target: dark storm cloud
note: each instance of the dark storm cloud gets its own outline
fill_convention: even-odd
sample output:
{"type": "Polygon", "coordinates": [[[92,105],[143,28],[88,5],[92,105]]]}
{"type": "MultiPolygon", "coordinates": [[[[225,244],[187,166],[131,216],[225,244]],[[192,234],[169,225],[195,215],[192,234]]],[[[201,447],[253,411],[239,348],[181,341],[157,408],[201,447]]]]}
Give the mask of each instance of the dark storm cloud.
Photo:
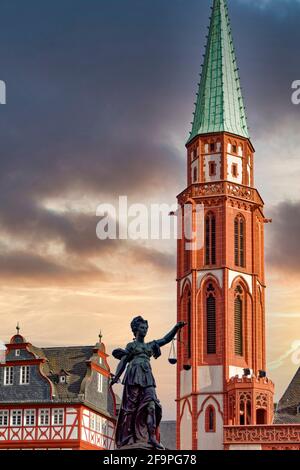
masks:
{"type": "Polygon", "coordinates": [[[107,275],[99,269],[92,265],[87,263],[82,263],[72,268],[68,265],[60,264],[54,260],[48,259],[34,253],[25,252],[17,250],[13,252],[0,253],[0,278],[3,285],[18,282],[37,285],[47,284],[47,285],[55,283],[57,285],[80,283],[91,281],[97,279],[103,281],[107,281],[107,275]]]}
{"type": "MultiPolygon", "coordinates": [[[[38,240],[39,247],[55,241],[62,244],[66,253],[87,259],[110,249],[111,244],[99,246],[96,236],[93,216],[51,213],[40,206],[44,199],[54,196],[66,198],[75,193],[80,197],[92,195],[100,198],[128,194],[157,195],[162,188],[175,196],[185,186],[185,157],[184,142],[188,133],[208,21],[210,1],[188,0],[109,0],[56,0],[41,2],[37,0],[3,0],[1,4],[0,39],[1,78],[7,82],[7,105],[0,108],[0,219],[3,232],[28,243],[38,240]],[[181,142],[182,151],[175,150],[181,142]]],[[[300,110],[290,104],[290,83],[300,77],[297,45],[300,41],[299,23],[300,11],[299,3],[286,3],[283,14],[282,1],[272,2],[272,9],[261,10],[252,3],[232,0],[229,4],[234,35],[252,135],[267,135],[272,126],[286,115],[298,116],[300,110]]],[[[156,263],[159,269],[170,266],[169,258],[144,251],[136,256],[140,262],[156,263]]]]}
{"type": "Polygon", "coordinates": [[[270,243],[267,252],[267,262],[272,266],[283,272],[292,272],[300,274],[300,253],[299,249],[300,231],[300,202],[290,202],[286,201],[276,206],[271,213],[273,220],[269,235],[270,243]]]}

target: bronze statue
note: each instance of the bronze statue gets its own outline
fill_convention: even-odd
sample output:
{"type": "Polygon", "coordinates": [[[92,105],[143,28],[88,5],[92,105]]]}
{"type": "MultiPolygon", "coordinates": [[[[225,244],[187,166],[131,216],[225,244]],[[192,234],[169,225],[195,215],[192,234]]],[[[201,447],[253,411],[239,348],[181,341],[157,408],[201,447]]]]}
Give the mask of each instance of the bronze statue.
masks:
{"type": "Polygon", "coordinates": [[[151,370],[150,359],[153,356],[156,360],[161,354],[160,348],[173,340],[180,329],[185,326],[185,322],[179,322],[164,338],[147,343],[145,343],[145,339],[148,329],[148,322],[139,316],[132,320],[131,327],[135,339],[127,345],[125,349],[115,349],[111,354],[116,358],[120,360],[115,376],[112,375],[111,386],[118,382],[126,368],[126,372],[123,381],[124,388],[121,407],[118,419],[116,433],[116,444],[118,448],[131,445],[142,446],[147,444],[156,449],[164,449],[164,447],[158,442],[156,432],[162,417],[162,409],[156,394],[156,384],[151,370]]]}

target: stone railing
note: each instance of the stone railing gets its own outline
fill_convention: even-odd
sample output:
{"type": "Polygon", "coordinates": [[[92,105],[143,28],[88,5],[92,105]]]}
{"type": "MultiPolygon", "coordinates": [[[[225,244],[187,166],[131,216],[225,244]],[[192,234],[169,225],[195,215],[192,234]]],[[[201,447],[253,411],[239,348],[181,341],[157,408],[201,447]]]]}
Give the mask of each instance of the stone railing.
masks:
{"type": "Polygon", "coordinates": [[[269,445],[276,444],[283,444],[300,443],[300,425],[295,425],[289,424],[287,425],[267,425],[245,426],[224,426],[224,445],[239,444],[265,444],[269,445]]]}
{"type": "Polygon", "coordinates": [[[238,184],[227,181],[219,181],[221,182],[205,183],[201,183],[193,184],[178,196],[179,197],[179,201],[188,197],[192,198],[197,197],[214,197],[223,195],[227,196],[231,196],[240,199],[253,202],[259,205],[263,205],[263,202],[257,190],[248,186],[238,184]]]}

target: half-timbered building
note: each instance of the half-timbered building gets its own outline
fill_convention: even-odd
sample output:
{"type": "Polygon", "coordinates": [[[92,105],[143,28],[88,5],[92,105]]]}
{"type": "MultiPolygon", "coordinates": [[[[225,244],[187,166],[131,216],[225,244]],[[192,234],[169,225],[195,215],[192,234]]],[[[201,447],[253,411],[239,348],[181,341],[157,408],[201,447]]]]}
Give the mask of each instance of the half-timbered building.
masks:
{"type": "Polygon", "coordinates": [[[0,450],[9,449],[56,449],[85,450],[114,449],[113,441],[116,416],[115,396],[109,386],[110,371],[104,346],[100,334],[98,343],[93,346],[85,346],[38,348],[29,343],[20,333],[19,329],[6,346],[5,360],[0,364],[0,450]]]}

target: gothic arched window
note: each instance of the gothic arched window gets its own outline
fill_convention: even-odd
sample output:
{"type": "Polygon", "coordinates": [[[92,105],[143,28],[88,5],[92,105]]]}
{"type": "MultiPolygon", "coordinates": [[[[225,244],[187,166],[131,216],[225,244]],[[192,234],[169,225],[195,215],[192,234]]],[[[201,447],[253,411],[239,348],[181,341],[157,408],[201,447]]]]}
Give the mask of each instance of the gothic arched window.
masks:
{"type": "Polygon", "coordinates": [[[207,407],[205,413],[205,431],[208,432],[216,432],[216,417],[215,408],[211,405],[207,407]]]}
{"type": "Polygon", "coordinates": [[[212,284],[209,284],[206,293],[206,322],[207,334],[206,338],[207,342],[207,354],[216,354],[216,303],[215,290],[212,284]]]}
{"type": "Polygon", "coordinates": [[[239,267],[245,267],[245,222],[244,218],[240,215],[239,215],[235,218],[234,223],[234,247],[235,265],[239,267]]]}
{"type": "Polygon", "coordinates": [[[235,289],[234,310],[234,340],[235,354],[239,356],[243,356],[243,322],[244,300],[243,289],[239,286],[235,289]]]}
{"type": "Polygon", "coordinates": [[[188,330],[187,347],[187,356],[190,360],[191,356],[191,324],[192,320],[191,309],[191,297],[190,292],[187,299],[187,321],[188,325],[187,326],[188,330]]]}
{"type": "Polygon", "coordinates": [[[205,222],[205,264],[208,265],[215,265],[216,263],[216,219],[214,214],[213,213],[209,213],[206,217],[205,222]]]}

